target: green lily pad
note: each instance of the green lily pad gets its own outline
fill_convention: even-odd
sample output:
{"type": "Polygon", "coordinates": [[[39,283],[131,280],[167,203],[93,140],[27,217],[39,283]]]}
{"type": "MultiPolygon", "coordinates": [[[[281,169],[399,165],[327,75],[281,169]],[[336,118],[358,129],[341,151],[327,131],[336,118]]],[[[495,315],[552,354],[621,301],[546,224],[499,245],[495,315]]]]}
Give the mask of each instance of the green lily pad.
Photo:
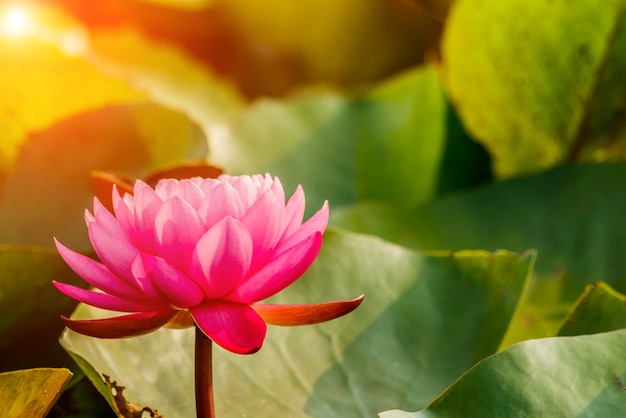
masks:
{"type": "Polygon", "coordinates": [[[49,369],[40,369],[22,370],[11,372],[0,373],[0,416],[7,417],[26,417],[41,418],[45,417],[56,401],[72,375],[68,369],[49,369]]]}
{"type": "Polygon", "coordinates": [[[217,133],[212,142],[212,158],[232,174],[269,172],[280,177],[288,190],[300,183],[306,189],[310,211],[328,198],[332,208],[362,200],[379,200],[410,204],[427,201],[439,196],[483,183],[491,178],[487,154],[464,131],[443,91],[434,68],[427,67],[412,71],[382,84],[361,97],[350,99],[335,93],[312,93],[285,100],[262,100],[253,104],[217,133]]]}
{"type": "Polygon", "coordinates": [[[616,417],[626,415],[626,393],[621,379],[626,380],[626,358],[623,354],[626,349],[626,329],[613,332],[573,337],[558,337],[527,341],[513,346],[483,361],[470,370],[452,385],[424,410],[414,413],[391,411],[379,414],[381,418],[492,417],[526,416],[531,417],[616,417]]]}
{"type": "Polygon", "coordinates": [[[213,132],[212,147],[212,161],[234,175],[268,172],[281,178],[286,190],[294,190],[297,184],[302,184],[307,194],[307,208],[310,214],[319,207],[327,198],[333,206],[354,202],[357,196],[354,186],[355,168],[353,159],[344,157],[354,155],[356,151],[353,127],[351,120],[351,103],[342,96],[328,93],[320,93],[285,101],[269,99],[259,100],[234,117],[231,123],[213,132]]]}
{"type": "MultiPolygon", "coordinates": [[[[236,416],[349,417],[374,416],[379,411],[399,405],[417,409],[423,407],[471,366],[496,351],[512,317],[534,258],[533,253],[520,256],[505,252],[474,252],[419,254],[374,238],[328,230],[325,236],[322,252],[306,275],[270,300],[274,303],[310,303],[333,299],[344,299],[365,293],[364,303],[351,314],[327,323],[303,327],[269,327],[264,347],[256,354],[249,356],[236,355],[218,348],[214,350],[214,378],[217,415],[236,416]]],[[[162,329],[149,335],[121,340],[96,340],[66,330],[60,342],[75,358],[89,363],[84,372],[98,385],[102,386],[102,373],[126,387],[126,399],[138,407],[150,407],[171,418],[193,416],[193,330],[162,329]]],[[[80,304],[74,318],[102,316],[102,312],[80,304]]]]}
{"type": "Polygon", "coordinates": [[[626,144],[626,120],[624,112],[624,101],[626,97],[626,56],[623,52],[626,47],[625,0],[605,1],[600,9],[594,0],[569,1],[565,0],[544,0],[534,1],[516,0],[485,2],[481,0],[458,0],[452,8],[446,27],[443,44],[443,59],[449,90],[466,126],[493,153],[495,172],[506,177],[543,169],[565,161],[624,159],[626,144]]]}
{"type": "Polygon", "coordinates": [[[406,208],[381,204],[358,204],[351,208],[335,210],[331,215],[331,223],[354,231],[376,235],[390,241],[421,250],[432,250],[478,248],[489,250],[504,248],[520,252],[532,247],[539,252],[535,272],[519,316],[515,320],[516,327],[510,336],[509,343],[525,339],[555,335],[572,304],[588,284],[603,280],[620,292],[625,292],[626,250],[626,224],[622,221],[626,208],[626,201],[622,198],[626,185],[626,167],[620,164],[606,164],[598,165],[590,164],[560,167],[540,174],[506,181],[414,208],[406,208]]]}

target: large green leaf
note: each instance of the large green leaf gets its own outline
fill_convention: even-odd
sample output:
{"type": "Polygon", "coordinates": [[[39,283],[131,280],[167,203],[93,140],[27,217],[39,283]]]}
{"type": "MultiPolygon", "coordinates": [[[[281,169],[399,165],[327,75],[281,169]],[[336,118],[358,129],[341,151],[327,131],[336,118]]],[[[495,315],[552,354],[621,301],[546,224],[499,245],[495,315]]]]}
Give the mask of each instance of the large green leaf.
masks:
{"type": "Polygon", "coordinates": [[[626,126],[624,114],[624,101],[626,97],[626,54],[626,0],[607,0],[599,9],[596,1],[539,0],[535,1],[515,0],[486,2],[481,0],[459,0],[453,8],[447,24],[443,45],[443,59],[450,92],[468,129],[487,146],[494,156],[495,169],[499,175],[507,176],[542,169],[563,161],[585,159],[604,160],[608,157],[624,159],[626,147],[626,126]]]}
{"type": "Polygon", "coordinates": [[[32,369],[12,372],[0,373],[0,416],[10,418],[26,417],[41,418],[45,417],[63,390],[72,375],[68,369],[32,369]]]}
{"type": "MultiPolygon", "coordinates": [[[[294,328],[270,327],[265,344],[260,352],[251,356],[236,355],[218,348],[214,354],[215,384],[218,416],[236,416],[351,417],[374,416],[376,412],[398,406],[417,409],[427,405],[435,396],[475,363],[496,351],[512,316],[534,258],[532,254],[519,256],[506,252],[491,253],[479,252],[443,253],[436,255],[419,254],[371,237],[328,231],[319,258],[304,277],[271,299],[276,303],[310,303],[365,294],[365,301],[356,311],[345,317],[320,325],[294,328]]],[[[126,388],[127,399],[136,405],[148,406],[171,418],[193,416],[193,331],[163,329],[146,336],[119,340],[97,340],[66,331],[61,340],[64,347],[81,361],[88,361],[85,371],[96,384],[102,386],[102,377],[91,368],[108,375],[126,388]]],[[[81,304],[74,317],[103,315],[81,304]]]]}
{"type": "Polygon", "coordinates": [[[75,284],[82,282],[66,265],[55,250],[47,249],[0,246],[0,336],[0,371],[46,366],[66,366],[72,364],[58,344],[58,337],[64,327],[58,316],[70,314],[77,303],[58,292],[51,282],[54,279],[75,284]]]}
{"type": "Polygon", "coordinates": [[[445,193],[479,184],[490,177],[488,160],[484,151],[466,135],[443,92],[434,69],[427,66],[390,80],[360,98],[350,99],[332,93],[314,93],[295,97],[287,101],[265,100],[252,105],[212,139],[214,161],[232,173],[270,172],[281,177],[288,189],[300,183],[306,188],[310,209],[318,207],[325,198],[335,207],[361,200],[381,200],[409,204],[426,201],[445,193]]]}
{"type": "Polygon", "coordinates": [[[626,186],[626,166],[619,164],[565,166],[533,176],[503,182],[412,209],[379,204],[360,204],[344,211],[334,211],[331,223],[357,231],[377,235],[394,242],[423,250],[480,248],[490,250],[505,248],[517,251],[533,248],[538,250],[536,274],[526,299],[527,306],[521,310],[516,322],[519,326],[512,341],[555,334],[570,307],[587,284],[602,280],[622,292],[626,291],[626,281],[623,273],[626,269],[626,241],[626,224],[622,221],[626,208],[624,193],[626,186]]]}
{"type": "Polygon", "coordinates": [[[625,393],[622,382],[626,377],[626,329],[607,333],[574,337],[561,337],[532,340],[515,345],[475,366],[436,399],[427,409],[414,413],[391,411],[380,414],[382,418],[495,417],[616,417],[626,415],[625,393]]]}

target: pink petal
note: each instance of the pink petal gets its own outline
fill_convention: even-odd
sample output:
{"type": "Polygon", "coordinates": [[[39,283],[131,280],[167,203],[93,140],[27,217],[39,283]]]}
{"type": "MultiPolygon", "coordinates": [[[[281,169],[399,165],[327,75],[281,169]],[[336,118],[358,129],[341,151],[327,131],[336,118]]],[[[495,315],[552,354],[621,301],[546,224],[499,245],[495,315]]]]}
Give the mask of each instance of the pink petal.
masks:
{"type": "Polygon", "coordinates": [[[166,324],[176,314],[177,310],[160,310],[136,313],[111,318],[91,320],[73,320],[62,316],[61,318],[67,327],[78,333],[98,338],[118,338],[131,337],[146,334],[152,332],[166,324]]]}
{"type": "Polygon", "coordinates": [[[205,197],[210,195],[212,192],[213,188],[220,184],[225,184],[214,178],[204,178],[206,179],[201,179],[198,183],[198,185],[203,193],[204,193],[205,197]]]}
{"type": "Polygon", "coordinates": [[[241,198],[235,189],[229,184],[216,184],[203,200],[198,209],[198,214],[208,229],[228,215],[238,220],[244,213],[244,207],[241,198]]]}
{"type": "Polygon", "coordinates": [[[328,224],[329,214],[328,202],[326,200],[321,209],[305,222],[302,226],[289,236],[285,235],[280,241],[275,249],[275,253],[278,254],[295,245],[308,237],[315,232],[319,232],[323,234],[328,224]]]}
{"type": "Polygon", "coordinates": [[[162,305],[168,305],[169,301],[166,296],[162,294],[160,289],[156,287],[153,281],[148,266],[144,266],[144,258],[141,253],[138,253],[134,259],[131,267],[133,276],[135,278],[136,284],[146,298],[162,305]]]}
{"type": "Polygon", "coordinates": [[[120,223],[97,198],[94,198],[94,215],[93,220],[109,233],[123,237],[127,240],[131,239],[129,233],[128,235],[128,230],[124,229],[120,223]]]}
{"type": "Polygon", "coordinates": [[[209,302],[191,309],[191,313],[198,327],[212,340],[223,348],[238,354],[251,354],[258,351],[261,347],[266,333],[266,325],[262,318],[248,305],[224,302],[209,302]]]}
{"type": "Polygon", "coordinates": [[[166,179],[162,179],[158,181],[154,188],[155,193],[160,199],[164,201],[173,196],[179,184],[179,180],[175,179],[167,178],[166,179]]]}
{"type": "Polygon", "coordinates": [[[179,181],[178,187],[172,192],[172,196],[177,196],[186,202],[197,211],[205,196],[205,195],[200,188],[196,182],[192,179],[184,179],[179,181]]]}
{"type": "Polygon", "coordinates": [[[132,196],[130,200],[122,198],[119,193],[116,186],[114,184],[112,195],[112,202],[115,214],[115,216],[123,229],[128,232],[129,236],[133,236],[134,231],[135,227],[133,214],[131,210],[132,206],[132,196]]]}
{"type": "MultiPolygon", "coordinates": [[[[283,206],[285,205],[285,198],[284,189],[278,177],[274,177],[272,181],[271,185],[269,189],[274,193],[278,202],[283,206]]],[[[271,175],[270,177],[269,174],[267,175],[271,180],[271,175]]]]}
{"type": "Polygon", "coordinates": [[[264,175],[257,174],[252,177],[257,181],[257,182],[261,191],[264,191],[271,188],[275,180],[268,172],[264,175]]]}
{"type": "MultiPolygon", "coordinates": [[[[225,176],[223,180],[224,180],[231,184],[236,191],[240,198],[244,208],[245,209],[249,208],[254,202],[258,194],[258,186],[254,184],[251,177],[247,176],[231,177],[225,176]]],[[[222,176],[220,176],[219,180],[222,180],[222,176]]]]}
{"type": "Polygon", "coordinates": [[[89,238],[96,253],[104,265],[115,275],[123,279],[127,282],[131,282],[132,279],[131,266],[134,259],[138,253],[138,249],[128,241],[127,237],[112,232],[106,229],[97,222],[93,222],[88,225],[89,238]]]}
{"type": "Polygon", "coordinates": [[[186,270],[192,250],[199,239],[205,232],[206,228],[198,216],[197,212],[189,204],[178,197],[174,196],[165,201],[158,211],[154,221],[154,228],[157,241],[155,245],[155,253],[161,255],[181,270],[186,270]]]}
{"type": "Polygon", "coordinates": [[[288,286],[302,275],[313,262],[320,250],[322,241],[322,236],[320,232],[316,232],[307,238],[271,260],[256,273],[241,284],[231,293],[224,298],[226,300],[249,304],[257,302],[273,295],[288,286]]]}
{"type": "MultiPolygon", "coordinates": [[[[135,184],[134,195],[134,203],[135,215],[138,217],[139,221],[143,222],[143,218],[146,214],[144,212],[146,209],[151,207],[156,203],[159,207],[164,200],[148,185],[144,183],[139,180],[137,180],[135,184]]],[[[156,214],[156,210],[154,213],[156,214]]]]}
{"type": "Polygon", "coordinates": [[[73,251],[63,245],[55,238],[54,240],[58,251],[62,258],[70,267],[75,272],[89,284],[108,293],[122,297],[140,298],[141,294],[135,285],[134,280],[129,280],[126,278],[117,276],[112,273],[102,264],[88,257],[73,251]]]}
{"type": "Polygon", "coordinates": [[[150,188],[151,187],[140,181],[135,182],[134,204],[135,224],[135,238],[143,250],[150,252],[154,252],[155,244],[154,225],[156,216],[163,203],[162,199],[150,188]]]}
{"type": "Polygon", "coordinates": [[[259,197],[257,201],[253,204],[241,219],[241,223],[248,229],[252,238],[253,246],[253,258],[252,269],[255,270],[258,265],[265,260],[267,255],[274,247],[279,237],[279,230],[284,209],[284,202],[279,202],[274,193],[268,190],[259,197]]]}
{"type": "Polygon", "coordinates": [[[293,234],[297,229],[301,227],[305,210],[305,196],[302,187],[298,185],[294,193],[289,200],[286,205],[283,217],[283,224],[280,228],[284,231],[280,239],[285,239],[293,234]]]}
{"type": "Polygon", "coordinates": [[[90,175],[92,182],[92,186],[95,196],[113,213],[114,209],[112,199],[112,193],[114,189],[122,190],[122,192],[132,193],[132,188],[131,179],[124,175],[109,172],[99,171],[91,171],[90,175]]]}
{"type": "Polygon", "coordinates": [[[110,294],[83,289],[75,286],[53,281],[54,286],[63,293],[68,296],[83,303],[103,309],[125,312],[141,312],[150,311],[155,309],[155,305],[145,304],[128,298],[124,299],[110,294]]]}
{"type": "Polygon", "coordinates": [[[87,226],[91,223],[95,222],[95,217],[87,210],[85,210],[84,218],[87,225],[87,226]]]}
{"type": "Polygon", "coordinates": [[[250,305],[263,319],[267,323],[274,325],[287,326],[310,325],[328,321],[340,317],[349,313],[356,309],[362,302],[364,295],[351,300],[345,300],[326,302],[316,304],[290,305],[258,304],[250,305]]]}
{"type": "Polygon", "coordinates": [[[196,305],[204,300],[204,293],[202,288],[193,280],[162,258],[148,254],[142,254],[143,265],[154,287],[174,306],[181,308],[188,308],[196,305]]]}
{"type": "Polygon", "coordinates": [[[96,221],[102,220],[103,225],[109,222],[118,222],[113,215],[100,201],[97,197],[93,197],[93,203],[94,211],[93,211],[96,221]],[[105,219],[100,219],[104,216],[108,217],[105,219]]]}
{"type": "Polygon", "coordinates": [[[226,217],[216,224],[200,238],[192,255],[189,270],[189,274],[202,284],[207,299],[214,299],[222,297],[232,291],[247,273],[251,265],[253,244],[248,230],[238,221],[230,217],[226,217]]]}

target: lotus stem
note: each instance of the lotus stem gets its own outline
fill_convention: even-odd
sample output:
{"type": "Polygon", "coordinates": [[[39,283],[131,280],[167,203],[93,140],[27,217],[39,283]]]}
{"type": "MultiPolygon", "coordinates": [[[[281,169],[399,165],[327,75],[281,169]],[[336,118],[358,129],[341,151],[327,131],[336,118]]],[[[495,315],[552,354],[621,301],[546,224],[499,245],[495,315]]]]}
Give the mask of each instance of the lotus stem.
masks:
{"type": "Polygon", "coordinates": [[[197,418],[215,418],[213,391],[212,366],[212,340],[205,335],[198,327],[196,327],[195,344],[195,380],[196,414],[197,418]]]}

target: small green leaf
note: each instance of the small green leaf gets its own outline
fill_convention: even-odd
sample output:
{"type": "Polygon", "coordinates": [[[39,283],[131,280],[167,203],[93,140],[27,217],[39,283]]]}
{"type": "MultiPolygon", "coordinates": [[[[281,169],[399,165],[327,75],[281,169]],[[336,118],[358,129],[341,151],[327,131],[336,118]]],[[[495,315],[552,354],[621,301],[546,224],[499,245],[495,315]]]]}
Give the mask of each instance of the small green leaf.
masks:
{"type": "Polygon", "coordinates": [[[60,395],[63,389],[71,378],[72,373],[66,369],[41,368],[0,373],[0,416],[10,418],[26,417],[39,418],[45,417],[60,395]]]}
{"type": "Polygon", "coordinates": [[[597,284],[588,286],[585,291],[579,298],[572,310],[568,315],[558,334],[562,336],[569,336],[605,332],[626,328],[626,296],[614,290],[607,283],[600,282],[597,284]]]}
{"type": "Polygon", "coordinates": [[[526,341],[513,346],[483,361],[471,369],[445,391],[424,410],[414,413],[395,411],[380,413],[381,418],[518,417],[617,417],[626,415],[626,392],[622,382],[626,379],[626,329],[613,332],[573,337],[558,337],[526,341]]]}

